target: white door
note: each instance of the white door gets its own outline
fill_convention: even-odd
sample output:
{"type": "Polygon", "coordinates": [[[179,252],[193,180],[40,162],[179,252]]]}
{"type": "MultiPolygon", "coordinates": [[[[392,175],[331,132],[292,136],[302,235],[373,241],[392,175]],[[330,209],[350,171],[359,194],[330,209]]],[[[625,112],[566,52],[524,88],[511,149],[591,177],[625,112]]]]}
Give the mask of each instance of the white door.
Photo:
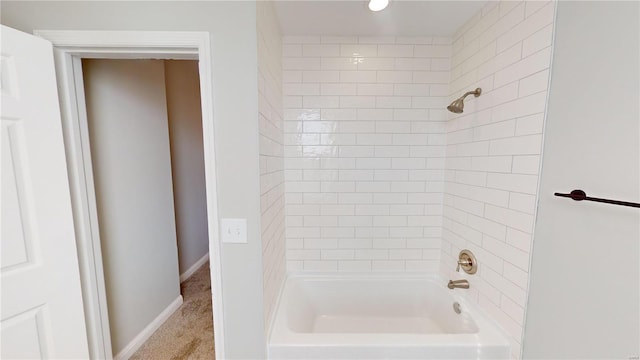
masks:
{"type": "Polygon", "coordinates": [[[53,59],[52,45],[48,41],[2,26],[0,63],[1,67],[1,140],[1,236],[0,240],[1,306],[0,355],[2,359],[40,358],[51,359],[88,358],[88,352],[74,231],[53,59]]]}

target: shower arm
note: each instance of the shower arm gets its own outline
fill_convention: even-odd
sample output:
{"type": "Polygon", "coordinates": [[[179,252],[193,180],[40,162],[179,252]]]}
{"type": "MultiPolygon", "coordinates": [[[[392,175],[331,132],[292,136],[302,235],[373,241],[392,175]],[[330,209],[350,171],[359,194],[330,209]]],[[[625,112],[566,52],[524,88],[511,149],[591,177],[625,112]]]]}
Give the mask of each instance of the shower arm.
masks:
{"type": "Polygon", "coordinates": [[[460,99],[464,100],[466,97],[473,94],[475,97],[479,97],[481,93],[481,92],[480,88],[477,88],[477,89],[473,91],[469,91],[464,94],[460,99]]]}

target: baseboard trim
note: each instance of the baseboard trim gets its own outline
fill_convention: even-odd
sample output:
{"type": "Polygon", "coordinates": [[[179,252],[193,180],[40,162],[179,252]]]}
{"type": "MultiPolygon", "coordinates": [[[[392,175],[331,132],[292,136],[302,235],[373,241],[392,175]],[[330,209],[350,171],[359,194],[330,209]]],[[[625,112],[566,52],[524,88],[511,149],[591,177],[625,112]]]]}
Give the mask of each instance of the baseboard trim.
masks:
{"type": "Polygon", "coordinates": [[[203,257],[198,260],[188,269],[182,274],[180,276],[180,281],[181,283],[185,281],[189,278],[201,267],[209,260],[209,253],[206,253],[203,257]]]}
{"type": "Polygon", "coordinates": [[[180,295],[166,308],[150,323],[122,350],[112,359],[116,360],[128,360],[151,336],[183,303],[183,299],[182,295],[180,295]]]}

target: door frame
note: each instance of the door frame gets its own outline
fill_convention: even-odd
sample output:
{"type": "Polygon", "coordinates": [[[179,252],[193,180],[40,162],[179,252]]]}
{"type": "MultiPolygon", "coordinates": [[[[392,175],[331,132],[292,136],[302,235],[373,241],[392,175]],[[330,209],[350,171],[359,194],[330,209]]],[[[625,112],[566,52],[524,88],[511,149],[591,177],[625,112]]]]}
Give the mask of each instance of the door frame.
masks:
{"type": "Polygon", "coordinates": [[[35,30],[34,34],[51,42],[53,46],[60,103],[66,156],[70,186],[78,255],[90,357],[96,359],[112,359],[112,355],[102,257],[99,232],[95,191],[89,143],[88,125],[81,64],[81,58],[106,59],[171,59],[198,60],[203,131],[207,213],[212,296],[215,351],[216,359],[224,359],[224,321],[220,241],[219,237],[214,135],[212,47],[209,32],[124,31],[83,31],[35,30]]]}

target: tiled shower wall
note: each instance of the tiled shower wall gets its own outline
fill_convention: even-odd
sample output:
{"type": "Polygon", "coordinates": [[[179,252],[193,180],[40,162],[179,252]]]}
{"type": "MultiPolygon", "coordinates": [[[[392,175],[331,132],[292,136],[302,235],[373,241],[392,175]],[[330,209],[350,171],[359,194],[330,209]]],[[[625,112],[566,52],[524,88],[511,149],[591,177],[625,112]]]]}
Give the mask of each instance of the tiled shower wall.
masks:
{"type": "Polygon", "coordinates": [[[536,201],[543,128],[551,58],[552,31],[555,3],[537,1],[517,2],[506,1],[490,3],[478,14],[457,31],[453,38],[450,101],[468,91],[480,86],[484,92],[479,98],[467,97],[463,114],[452,116],[447,123],[447,140],[442,256],[442,273],[451,278],[468,278],[471,285],[469,293],[509,334],[512,345],[512,356],[519,357],[528,289],[528,271],[536,201]],[[475,276],[454,272],[458,252],[464,248],[472,249],[478,259],[479,269],[475,276]]]}
{"type": "Polygon", "coordinates": [[[265,329],[269,326],[271,317],[274,311],[279,292],[286,273],[285,266],[284,186],[284,160],[282,98],[282,60],[281,56],[282,46],[281,36],[278,23],[271,2],[257,2],[258,86],[259,95],[260,173],[261,215],[261,231],[263,247],[263,278],[265,329]]]}
{"type": "Polygon", "coordinates": [[[444,110],[449,96],[451,46],[449,38],[425,37],[416,38],[328,37],[284,37],[283,42],[286,206],[287,266],[290,271],[413,271],[438,270],[441,237],[446,121],[448,117],[444,110]]]}

